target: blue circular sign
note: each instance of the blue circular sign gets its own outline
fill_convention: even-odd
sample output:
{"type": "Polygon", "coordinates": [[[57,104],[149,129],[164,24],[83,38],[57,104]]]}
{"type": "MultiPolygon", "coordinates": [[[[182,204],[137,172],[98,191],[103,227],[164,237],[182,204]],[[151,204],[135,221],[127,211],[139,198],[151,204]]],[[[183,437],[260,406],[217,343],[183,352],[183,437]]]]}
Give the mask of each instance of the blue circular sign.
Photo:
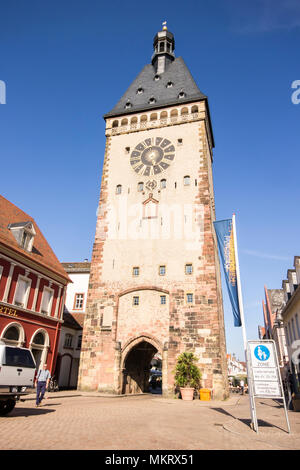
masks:
{"type": "Polygon", "coordinates": [[[270,350],[264,345],[258,345],[254,350],[254,354],[256,358],[260,361],[266,361],[269,359],[270,355],[270,350]]]}

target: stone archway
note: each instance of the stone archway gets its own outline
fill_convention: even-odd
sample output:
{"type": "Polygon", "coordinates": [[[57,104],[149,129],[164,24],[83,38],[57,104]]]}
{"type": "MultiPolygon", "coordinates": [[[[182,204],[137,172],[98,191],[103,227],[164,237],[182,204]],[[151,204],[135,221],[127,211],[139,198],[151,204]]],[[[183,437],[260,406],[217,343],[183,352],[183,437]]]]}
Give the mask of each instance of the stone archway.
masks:
{"type": "Polygon", "coordinates": [[[151,362],[155,354],[161,350],[160,346],[153,340],[147,337],[141,337],[136,340],[131,342],[124,350],[122,356],[123,356],[122,365],[122,377],[121,392],[122,394],[145,393],[149,391],[149,379],[151,362]]]}

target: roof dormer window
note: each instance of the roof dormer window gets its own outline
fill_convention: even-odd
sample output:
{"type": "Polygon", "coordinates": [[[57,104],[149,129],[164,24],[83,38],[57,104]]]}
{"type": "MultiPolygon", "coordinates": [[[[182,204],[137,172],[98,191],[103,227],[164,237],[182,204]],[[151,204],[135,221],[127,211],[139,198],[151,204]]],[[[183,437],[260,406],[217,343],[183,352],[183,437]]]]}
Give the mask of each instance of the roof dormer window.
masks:
{"type": "Polygon", "coordinates": [[[131,102],[129,101],[127,101],[125,107],[127,109],[131,108],[132,106],[131,102]]]}
{"type": "Polygon", "coordinates": [[[28,222],[22,222],[10,224],[9,223],[8,227],[11,231],[19,246],[25,250],[31,252],[33,246],[34,238],[36,234],[33,223],[30,221],[28,222]]]}
{"type": "Polygon", "coordinates": [[[178,96],[178,98],[183,98],[187,95],[184,93],[184,91],[181,90],[178,96]]]}
{"type": "Polygon", "coordinates": [[[150,104],[154,104],[156,101],[157,100],[153,97],[151,97],[148,102],[150,104]]]}
{"type": "Polygon", "coordinates": [[[141,87],[139,87],[137,91],[137,94],[142,94],[144,91],[145,90],[141,87]]]}

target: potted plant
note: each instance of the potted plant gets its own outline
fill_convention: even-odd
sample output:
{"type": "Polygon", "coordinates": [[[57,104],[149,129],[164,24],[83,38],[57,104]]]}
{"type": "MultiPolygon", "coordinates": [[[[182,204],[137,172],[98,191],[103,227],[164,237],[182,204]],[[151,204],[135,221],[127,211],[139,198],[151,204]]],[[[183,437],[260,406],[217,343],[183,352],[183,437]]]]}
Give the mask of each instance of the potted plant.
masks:
{"type": "Polygon", "coordinates": [[[201,372],[195,363],[197,361],[197,357],[191,352],[185,352],[180,354],[177,360],[175,371],[175,385],[180,388],[181,396],[183,400],[193,400],[194,390],[199,389],[200,385],[201,372]]]}

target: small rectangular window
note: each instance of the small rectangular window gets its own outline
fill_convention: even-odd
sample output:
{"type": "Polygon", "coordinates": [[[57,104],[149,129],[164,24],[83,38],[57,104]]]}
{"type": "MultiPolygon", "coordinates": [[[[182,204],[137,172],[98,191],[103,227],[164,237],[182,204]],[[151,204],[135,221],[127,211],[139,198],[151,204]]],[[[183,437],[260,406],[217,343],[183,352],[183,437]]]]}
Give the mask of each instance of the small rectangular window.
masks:
{"type": "Polygon", "coordinates": [[[161,305],[165,305],[166,303],[166,296],[165,295],[161,295],[160,297],[161,301],[161,305]]]}
{"type": "Polygon", "coordinates": [[[15,294],[14,303],[14,304],[18,306],[25,307],[29,291],[30,285],[30,281],[25,279],[26,278],[19,278],[15,294]]]}
{"type": "Polygon", "coordinates": [[[189,304],[193,304],[193,295],[192,293],[188,293],[186,296],[187,303],[189,304]]]}
{"type": "Polygon", "coordinates": [[[288,329],[286,325],[285,328],[285,334],[288,347],[290,344],[288,332],[288,329]]]}
{"type": "Polygon", "coordinates": [[[41,313],[48,314],[50,314],[50,311],[52,302],[52,298],[53,294],[52,290],[48,289],[49,288],[44,288],[41,307],[41,313]]]}
{"type": "Polygon", "coordinates": [[[165,265],[161,265],[160,267],[159,265],[159,274],[160,276],[164,276],[166,273],[166,267],[165,265]]]}
{"type": "Polygon", "coordinates": [[[299,339],[300,337],[300,330],[299,325],[298,314],[296,313],[295,317],[297,330],[298,336],[299,339]]]}
{"type": "Polygon", "coordinates": [[[133,276],[139,276],[139,267],[134,267],[133,270],[133,276]]]}
{"type": "Polygon", "coordinates": [[[296,339],[295,326],[294,319],[293,317],[291,321],[292,322],[291,325],[292,323],[292,327],[293,337],[295,341],[296,339]]]}
{"type": "Polygon", "coordinates": [[[190,176],[185,176],[184,179],[184,186],[189,186],[190,184],[190,176]]]}
{"type": "Polygon", "coordinates": [[[84,294],[82,293],[77,293],[76,295],[75,293],[74,309],[79,310],[83,309],[84,294]]]}
{"type": "Polygon", "coordinates": [[[72,347],[73,336],[72,335],[67,333],[65,336],[65,338],[64,347],[68,348],[72,347]]]}
{"type": "Polygon", "coordinates": [[[185,267],[185,274],[190,275],[193,273],[193,268],[192,264],[186,264],[185,267]]]}
{"type": "Polygon", "coordinates": [[[133,304],[134,306],[138,306],[139,304],[139,296],[134,296],[133,299],[133,304]]]}

